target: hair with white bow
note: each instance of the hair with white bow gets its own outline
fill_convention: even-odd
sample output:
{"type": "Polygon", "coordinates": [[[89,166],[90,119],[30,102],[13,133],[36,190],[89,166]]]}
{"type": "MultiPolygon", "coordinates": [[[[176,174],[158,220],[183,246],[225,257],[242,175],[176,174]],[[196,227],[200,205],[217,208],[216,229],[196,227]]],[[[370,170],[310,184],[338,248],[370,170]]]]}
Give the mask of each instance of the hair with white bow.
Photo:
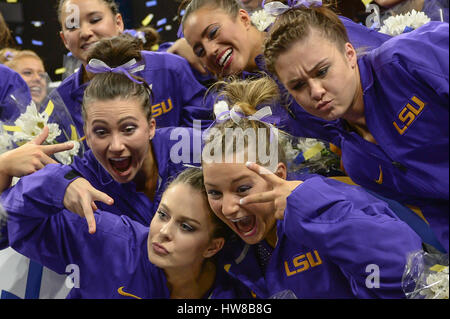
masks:
{"type": "Polygon", "coordinates": [[[83,99],[82,112],[84,119],[86,119],[86,107],[92,105],[92,101],[103,100],[110,100],[118,98],[126,99],[130,98],[134,98],[140,101],[148,119],[151,119],[151,113],[152,95],[151,86],[142,78],[137,75],[146,68],[141,55],[142,45],[141,41],[129,35],[121,35],[116,37],[101,39],[91,50],[88,57],[89,62],[86,66],[86,71],[95,74],[85,91],[83,99]]]}
{"type": "Polygon", "coordinates": [[[273,1],[268,3],[264,0],[262,4],[263,9],[269,14],[273,16],[278,16],[282,14],[288,10],[292,8],[297,8],[301,6],[309,8],[312,7],[318,7],[322,6],[322,1],[320,0],[288,0],[286,5],[283,3],[279,1],[273,1]]]}

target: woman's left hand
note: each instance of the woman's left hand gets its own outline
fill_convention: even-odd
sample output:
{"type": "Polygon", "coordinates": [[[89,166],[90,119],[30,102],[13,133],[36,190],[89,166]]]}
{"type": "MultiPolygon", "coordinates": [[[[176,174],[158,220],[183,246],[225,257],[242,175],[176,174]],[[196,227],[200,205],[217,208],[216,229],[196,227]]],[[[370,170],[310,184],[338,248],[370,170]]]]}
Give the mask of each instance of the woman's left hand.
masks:
{"type": "Polygon", "coordinates": [[[240,200],[240,205],[245,205],[253,203],[258,203],[273,202],[275,207],[275,219],[283,219],[286,206],[287,198],[295,188],[303,182],[301,181],[288,181],[284,179],[279,177],[267,169],[255,163],[248,162],[246,165],[248,168],[256,173],[268,182],[271,186],[272,190],[260,193],[249,195],[245,197],[240,200]]]}

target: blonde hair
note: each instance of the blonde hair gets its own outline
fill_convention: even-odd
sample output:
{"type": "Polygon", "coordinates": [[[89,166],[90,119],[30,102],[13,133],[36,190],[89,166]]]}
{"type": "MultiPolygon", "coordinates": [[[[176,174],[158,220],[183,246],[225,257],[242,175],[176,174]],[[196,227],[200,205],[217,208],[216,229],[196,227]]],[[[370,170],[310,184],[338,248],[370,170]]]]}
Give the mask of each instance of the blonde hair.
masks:
{"type": "MultiPolygon", "coordinates": [[[[280,134],[287,134],[277,129],[278,134],[272,135],[274,127],[267,123],[259,120],[248,119],[247,117],[253,114],[257,111],[257,107],[263,104],[273,105],[279,98],[279,92],[278,85],[270,78],[265,76],[255,79],[245,79],[231,78],[230,82],[220,81],[216,85],[221,87],[221,91],[218,94],[217,99],[222,98],[227,102],[230,107],[239,106],[245,116],[237,123],[230,119],[220,122],[216,122],[211,128],[218,132],[221,137],[219,140],[216,134],[208,134],[204,140],[204,145],[208,147],[212,152],[208,154],[214,156],[214,149],[220,149],[222,156],[230,151],[228,143],[226,143],[227,129],[240,129],[244,132],[248,130],[258,131],[263,128],[267,132],[263,135],[255,134],[256,140],[256,148],[260,145],[259,139],[264,137],[266,142],[265,146],[265,155],[270,151],[271,142],[280,145],[280,134]],[[279,138],[276,141],[270,140],[275,136],[279,138]]],[[[250,140],[246,134],[243,139],[244,145],[237,145],[237,141],[233,141],[231,152],[236,155],[238,148],[243,146],[246,150],[254,145],[249,144],[250,140]]],[[[285,162],[285,155],[282,147],[277,147],[278,153],[278,162],[285,162]]],[[[258,157],[257,157],[256,162],[263,165],[258,157]]],[[[256,149],[258,155],[262,150],[256,149]]]]}
{"type": "Polygon", "coordinates": [[[15,54],[16,54],[21,50],[19,50],[12,48],[7,47],[0,50],[0,62],[1,64],[5,64],[6,62],[11,60],[13,59],[15,54]]]}
{"type": "Polygon", "coordinates": [[[43,60],[34,51],[28,50],[13,50],[9,49],[3,53],[1,53],[1,55],[2,59],[5,55],[6,62],[5,60],[4,65],[12,69],[16,70],[19,64],[20,64],[20,60],[24,58],[34,58],[40,61],[44,67],[44,65],[43,60]],[[6,55],[8,51],[12,53],[12,57],[10,58],[6,58],[6,55]]]}
{"type": "Polygon", "coordinates": [[[309,8],[303,6],[290,9],[278,17],[272,27],[264,44],[264,55],[267,68],[271,73],[276,74],[275,65],[276,61],[280,55],[288,50],[295,42],[306,39],[310,34],[312,29],[318,30],[325,38],[335,43],[338,48],[344,50],[345,45],[349,40],[345,27],[337,15],[331,10],[325,6],[321,7],[313,7],[309,8]]]}

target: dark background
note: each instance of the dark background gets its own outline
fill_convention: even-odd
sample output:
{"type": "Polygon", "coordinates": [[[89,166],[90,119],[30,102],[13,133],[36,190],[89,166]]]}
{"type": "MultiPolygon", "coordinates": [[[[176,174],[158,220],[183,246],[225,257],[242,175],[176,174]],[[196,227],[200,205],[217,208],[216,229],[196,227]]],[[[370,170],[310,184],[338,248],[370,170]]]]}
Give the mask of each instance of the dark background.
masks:
{"type": "MultiPolygon", "coordinates": [[[[47,71],[52,81],[60,81],[63,76],[55,74],[55,71],[63,66],[64,56],[68,52],[63,45],[59,35],[60,28],[56,11],[58,0],[18,0],[13,3],[9,3],[5,0],[0,0],[0,10],[13,34],[13,38],[20,37],[17,47],[21,49],[29,49],[34,51],[43,59],[47,71]],[[39,21],[43,24],[36,27],[35,21],[39,21]]],[[[142,20],[151,12],[154,16],[149,25],[159,30],[160,37],[163,42],[176,40],[176,35],[179,24],[175,19],[177,14],[178,0],[117,0],[124,19],[126,29],[142,27],[142,20]]],[[[338,4],[341,14],[360,22],[365,11],[361,0],[339,0],[338,4]]]]}

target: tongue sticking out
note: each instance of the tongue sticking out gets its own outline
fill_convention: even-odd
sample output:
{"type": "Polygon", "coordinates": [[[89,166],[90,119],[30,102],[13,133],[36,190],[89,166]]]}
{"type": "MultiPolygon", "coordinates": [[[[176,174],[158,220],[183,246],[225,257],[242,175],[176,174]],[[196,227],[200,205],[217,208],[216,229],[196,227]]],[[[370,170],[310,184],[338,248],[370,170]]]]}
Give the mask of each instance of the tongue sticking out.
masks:
{"type": "Polygon", "coordinates": [[[247,233],[253,229],[254,228],[256,219],[255,216],[248,216],[244,218],[243,218],[236,222],[235,223],[236,226],[238,230],[242,233],[247,233]]]}
{"type": "Polygon", "coordinates": [[[119,160],[110,160],[110,162],[115,169],[121,172],[126,171],[129,167],[131,163],[131,159],[129,158],[125,158],[127,159],[119,160]]]}

